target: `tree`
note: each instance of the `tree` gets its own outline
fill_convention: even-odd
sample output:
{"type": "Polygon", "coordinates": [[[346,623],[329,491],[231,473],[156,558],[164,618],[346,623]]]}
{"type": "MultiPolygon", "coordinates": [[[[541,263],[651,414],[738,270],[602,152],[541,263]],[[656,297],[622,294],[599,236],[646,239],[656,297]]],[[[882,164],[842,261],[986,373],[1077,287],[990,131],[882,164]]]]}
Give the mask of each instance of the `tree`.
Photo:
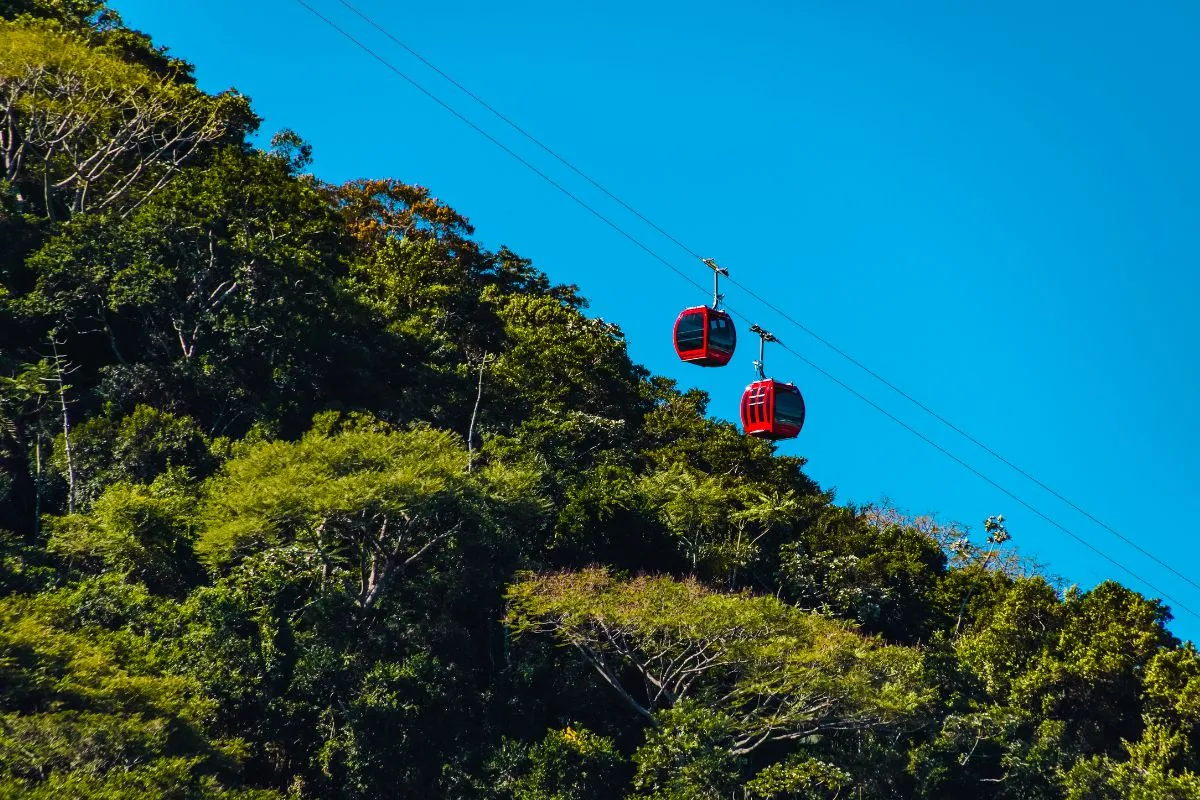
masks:
{"type": "Polygon", "coordinates": [[[506,396],[521,397],[531,411],[555,414],[576,411],[610,420],[619,420],[636,414],[641,403],[637,395],[637,379],[642,372],[629,361],[621,333],[617,327],[596,319],[589,319],[569,304],[550,296],[502,295],[493,290],[484,292],[484,299],[493,303],[503,324],[508,345],[490,370],[495,383],[506,396]]]}
{"type": "Polygon", "coordinates": [[[5,179],[23,190],[28,201],[38,200],[42,213],[53,218],[93,210],[136,207],[160,190],[179,170],[203,150],[221,142],[239,142],[256,123],[245,98],[232,91],[215,96],[206,95],[189,84],[156,75],[148,69],[90,47],[80,36],[41,22],[0,22],[0,156],[3,160],[5,179]]]}
{"type": "Polygon", "coordinates": [[[1200,774],[1186,768],[1178,770],[1173,763],[1188,749],[1181,736],[1151,725],[1137,743],[1125,743],[1127,758],[1123,759],[1106,756],[1098,756],[1082,760],[1063,776],[1062,783],[1067,800],[1193,800],[1200,797],[1200,774]]]}
{"type": "Polygon", "coordinates": [[[50,453],[48,443],[52,423],[47,418],[50,408],[54,371],[48,360],[42,360],[35,363],[24,364],[11,376],[0,376],[0,461],[4,468],[0,490],[0,501],[17,498],[22,478],[32,480],[33,505],[24,521],[31,523],[34,528],[38,526],[42,511],[43,475],[49,463],[50,453]]]}
{"type": "Polygon", "coordinates": [[[760,557],[764,539],[773,533],[790,529],[800,518],[802,504],[791,489],[781,492],[769,486],[719,475],[703,474],[677,464],[671,468],[651,472],[640,481],[638,489],[663,526],[678,542],[678,546],[694,573],[736,589],[739,573],[755,563],[760,557]]]}
{"type": "MultiPolygon", "coordinates": [[[[211,451],[211,442],[192,418],[163,411],[144,405],[137,405],[129,414],[115,418],[108,414],[97,415],[76,426],[72,431],[78,502],[85,511],[111,485],[118,482],[149,483],[173,468],[190,473],[196,478],[207,477],[216,466],[217,458],[211,451]]],[[[66,465],[59,463],[60,471],[66,465]]]]}
{"type": "Polygon", "coordinates": [[[49,519],[47,547],[76,568],[86,572],[120,575],[144,584],[154,591],[181,596],[198,583],[201,571],[192,548],[195,532],[195,498],[185,474],[165,473],[149,485],[120,482],[110,484],[88,514],[75,514],[49,519]]]}
{"type": "Polygon", "coordinates": [[[105,6],[103,0],[1,0],[0,5],[0,18],[11,19],[23,14],[27,14],[81,24],[95,19],[105,6]]]}
{"type": "Polygon", "coordinates": [[[858,623],[865,631],[883,636],[891,642],[909,644],[925,642],[945,621],[938,599],[947,576],[947,559],[938,541],[927,532],[900,520],[876,525],[869,510],[864,513],[851,508],[831,506],[827,497],[810,498],[794,527],[799,534],[779,544],[776,558],[780,595],[801,607],[817,610],[858,623]]]}
{"type": "Polygon", "coordinates": [[[104,578],[59,591],[0,600],[0,797],[121,797],[146,791],[158,796],[268,800],[274,793],[238,791],[241,742],[209,736],[208,726],[214,707],[194,680],[165,674],[150,632],[168,629],[170,613],[137,588],[104,578]],[[133,621],[145,632],[136,633],[124,626],[133,621]]]}
{"type": "Polygon", "coordinates": [[[641,577],[623,583],[599,568],[575,572],[526,577],[508,589],[509,622],[517,633],[546,633],[574,647],[633,710],[653,724],[656,713],[693,700],[728,718],[725,746],[736,756],[749,754],[768,743],[800,740],[830,732],[898,726],[918,715],[929,694],[921,682],[921,656],[914,650],[876,645],[829,619],[793,609],[771,597],[720,594],[691,581],[641,577]],[[637,675],[637,684],[629,682],[626,675],[637,675]]]}
{"type": "Polygon", "coordinates": [[[516,800],[601,800],[612,796],[623,781],[622,759],[613,741],[584,728],[568,725],[561,729],[549,730],[541,741],[527,747],[513,741],[506,741],[490,766],[496,777],[501,794],[516,800]]]}
{"type": "Polygon", "coordinates": [[[205,168],[191,170],[124,219],[84,213],[63,226],[28,262],[36,275],[35,289],[15,302],[27,319],[44,321],[95,361],[112,364],[108,372],[136,376],[147,367],[159,379],[147,385],[143,376],[127,388],[134,400],[188,412],[214,430],[243,429],[264,417],[275,417],[296,401],[296,387],[317,385],[347,338],[344,326],[320,326],[338,299],[342,238],[332,211],[316,189],[293,178],[279,159],[227,150],[215,155],[205,168]]]}
{"type": "Polygon", "coordinates": [[[264,442],[227,462],[219,475],[207,484],[206,525],[197,547],[213,566],[226,565],[260,549],[295,542],[319,556],[324,565],[323,578],[343,583],[362,610],[373,608],[395,579],[459,536],[487,530],[491,511],[498,503],[525,504],[536,514],[532,477],[499,467],[467,472],[467,453],[457,438],[448,433],[425,428],[399,433],[365,420],[341,430],[331,429],[334,418],[328,417],[297,442],[264,442]]]}

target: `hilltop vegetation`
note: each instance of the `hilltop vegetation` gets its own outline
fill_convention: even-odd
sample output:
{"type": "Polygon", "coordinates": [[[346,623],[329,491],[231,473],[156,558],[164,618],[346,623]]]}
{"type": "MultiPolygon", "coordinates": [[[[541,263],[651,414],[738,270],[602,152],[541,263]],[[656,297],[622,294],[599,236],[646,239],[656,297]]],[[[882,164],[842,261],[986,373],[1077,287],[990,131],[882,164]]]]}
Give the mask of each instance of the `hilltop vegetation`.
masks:
{"type": "Polygon", "coordinates": [[[307,174],[308,146],[285,130],[263,151],[250,144],[259,123],[245,96],[200,92],[190,66],[158,48],[98,0],[0,0],[0,696],[0,797],[326,798],[435,797],[555,800],[598,798],[1200,798],[1200,656],[1165,630],[1169,609],[1113,582],[1062,593],[1012,551],[1002,519],[989,518],[980,536],[884,508],[844,508],[803,473],[804,463],[707,416],[706,398],[630,362],[619,328],[588,317],[577,287],[558,285],[518,254],[477,244],[468,220],[423,188],[384,178],[331,186],[307,174]]]}

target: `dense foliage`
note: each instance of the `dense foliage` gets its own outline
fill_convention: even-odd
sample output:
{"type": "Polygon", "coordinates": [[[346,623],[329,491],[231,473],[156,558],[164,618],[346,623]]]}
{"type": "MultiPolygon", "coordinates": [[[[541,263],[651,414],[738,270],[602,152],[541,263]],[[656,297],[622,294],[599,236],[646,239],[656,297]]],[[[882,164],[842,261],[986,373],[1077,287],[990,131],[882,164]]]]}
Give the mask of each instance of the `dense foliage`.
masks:
{"type": "Polygon", "coordinates": [[[584,315],[585,301],[509,250],[490,251],[473,241],[469,221],[419,187],[374,178],[332,187],[306,174],[308,146],[286,130],[263,152],[248,141],[258,123],[244,96],[200,92],[187,65],[158,48],[98,0],[0,0],[0,662],[0,797],[329,798],[438,797],[582,800],[586,798],[1200,798],[1200,653],[1167,633],[1168,609],[1114,583],[1063,591],[1013,552],[1003,518],[989,518],[980,537],[888,509],[840,507],[790,458],[706,415],[706,395],[651,375],[629,360],[619,329],[584,315]]]}

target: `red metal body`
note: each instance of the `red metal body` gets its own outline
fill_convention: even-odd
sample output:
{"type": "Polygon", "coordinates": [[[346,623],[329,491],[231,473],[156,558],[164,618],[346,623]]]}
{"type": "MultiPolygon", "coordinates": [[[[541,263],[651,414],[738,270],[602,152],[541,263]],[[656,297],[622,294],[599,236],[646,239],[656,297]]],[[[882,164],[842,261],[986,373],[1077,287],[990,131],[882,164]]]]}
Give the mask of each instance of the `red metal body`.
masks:
{"type": "Polygon", "coordinates": [[[803,397],[795,385],[767,378],[751,383],[746,389],[741,400],[740,417],[746,434],[764,439],[775,440],[797,437],[804,423],[805,409],[803,397]]]}
{"type": "Polygon", "coordinates": [[[682,361],[708,367],[717,367],[726,365],[732,357],[736,346],[736,333],[731,317],[725,312],[706,306],[687,308],[679,315],[675,323],[673,336],[676,353],[682,361]]]}

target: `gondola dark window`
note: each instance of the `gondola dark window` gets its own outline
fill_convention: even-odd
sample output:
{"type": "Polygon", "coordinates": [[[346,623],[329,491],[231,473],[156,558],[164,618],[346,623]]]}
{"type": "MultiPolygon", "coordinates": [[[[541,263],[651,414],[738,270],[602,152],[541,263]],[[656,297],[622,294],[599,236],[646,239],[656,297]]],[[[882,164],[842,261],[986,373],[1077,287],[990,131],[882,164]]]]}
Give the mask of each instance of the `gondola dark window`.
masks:
{"type": "Polygon", "coordinates": [[[793,426],[798,429],[803,426],[805,418],[805,407],[803,399],[798,391],[787,391],[781,386],[777,386],[775,393],[774,419],[777,424],[785,426],[793,426]]]}
{"type": "Polygon", "coordinates": [[[701,366],[723,366],[729,362],[736,346],[736,331],[729,315],[722,311],[705,306],[684,309],[677,319],[674,330],[674,343],[677,354],[681,360],[701,366]]]}
{"type": "Polygon", "coordinates": [[[736,334],[731,321],[723,316],[712,316],[709,320],[708,349],[713,352],[732,355],[736,342],[736,334]]]}
{"type": "Polygon", "coordinates": [[[740,411],[744,430],[748,435],[773,440],[792,438],[798,435],[804,423],[805,412],[804,401],[798,389],[792,385],[765,378],[749,385],[743,394],[740,411]]]}
{"type": "Polygon", "coordinates": [[[687,352],[699,350],[703,350],[704,346],[705,324],[705,315],[701,311],[687,314],[680,318],[676,331],[676,347],[681,351],[687,352]]]}

